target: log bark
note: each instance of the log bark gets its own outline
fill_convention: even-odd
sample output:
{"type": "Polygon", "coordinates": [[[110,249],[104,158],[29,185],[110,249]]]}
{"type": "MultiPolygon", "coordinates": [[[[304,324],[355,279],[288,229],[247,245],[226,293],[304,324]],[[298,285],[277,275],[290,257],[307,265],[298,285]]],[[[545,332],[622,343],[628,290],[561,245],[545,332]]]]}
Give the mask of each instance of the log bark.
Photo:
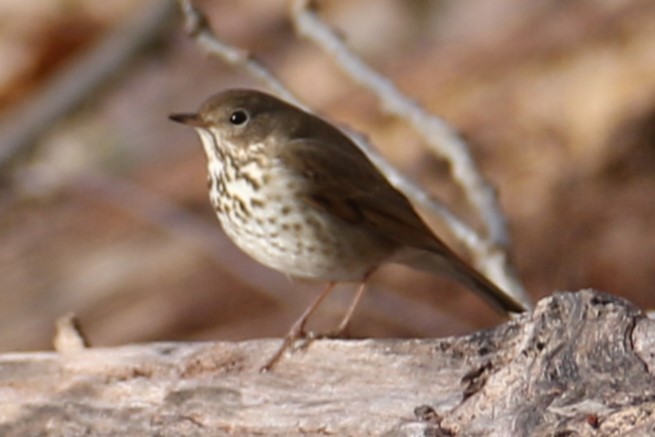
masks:
{"type": "Polygon", "coordinates": [[[50,352],[0,354],[0,436],[52,435],[156,435],[160,436],[201,435],[281,435],[498,436],[651,435],[655,432],[655,322],[626,300],[590,290],[574,293],[558,293],[541,301],[533,312],[492,329],[457,338],[409,340],[318,340],[286,356],[271,373],[259,373],[259,368],[279,344],[279,340],[267,339],[242,342],[161,343],[50,352]]]}

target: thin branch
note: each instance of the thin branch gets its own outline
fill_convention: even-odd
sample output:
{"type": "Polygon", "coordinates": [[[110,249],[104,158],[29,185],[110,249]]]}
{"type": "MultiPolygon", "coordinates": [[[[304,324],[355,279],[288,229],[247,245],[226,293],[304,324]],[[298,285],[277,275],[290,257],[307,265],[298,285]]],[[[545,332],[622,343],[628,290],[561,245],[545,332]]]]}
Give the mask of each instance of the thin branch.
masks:
{"type": "Polygon", "coordinates": [[[153,0],[119,26],[113,30],[89,51],[81,55],[69,66],[54,75],[39,93],[5,117],[0,127],[0,175],[17,159],[30,154],[35,148],[41,135],[55,123],[80,105],[88,95],[126,65],[128,61],[156,38],[166,26],[175,9],[175,3],[171,0],[153,0]]]}
{"type": "Polygon", "coordinates": [[[228,44],[219,39],[212,30],[205,15],[189,0],[180,0],[179,4],[184,16],[186,31],[204,51],[211,55],[219,58],[230,65],[240,67],[258,80],[271,91],[285,100],[305,109],[305,105],[290,91],[265,67],[252,56],[249,52],[228,44]]]}

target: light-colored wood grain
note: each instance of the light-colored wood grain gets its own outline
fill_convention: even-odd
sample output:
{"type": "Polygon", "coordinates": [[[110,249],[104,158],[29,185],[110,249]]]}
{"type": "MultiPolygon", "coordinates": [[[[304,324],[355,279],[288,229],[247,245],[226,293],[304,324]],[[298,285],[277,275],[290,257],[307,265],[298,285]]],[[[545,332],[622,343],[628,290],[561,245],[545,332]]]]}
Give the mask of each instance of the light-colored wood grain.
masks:
{"type": "Polygon", "coordinates": [[[647,435],[655,430],[655,379],[651,373],[655,362],[655,322],[625,300],[592,291],[575,293],[560,293],[541,301],[534,312],[490,330],[458,338],[411,340],[320,340],[285,357],[273,372],[262,374],[258,370],[278,345],[279,340],[256,340],[238,343],[161,343],[90,349],[62,353],[42,352],[0,355],[0,436],[51,435],[459,435],[647,435]]]}

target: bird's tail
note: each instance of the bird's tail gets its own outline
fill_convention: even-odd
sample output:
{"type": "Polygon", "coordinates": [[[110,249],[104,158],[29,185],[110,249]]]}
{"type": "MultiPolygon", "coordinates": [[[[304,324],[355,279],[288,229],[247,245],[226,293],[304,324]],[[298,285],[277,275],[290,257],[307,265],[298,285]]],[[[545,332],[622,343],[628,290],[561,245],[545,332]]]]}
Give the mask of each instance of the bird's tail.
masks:
{"type": "Polygon", "coordinates": [[[476,293],[494,308],[504,313],[518,313],[526,311],[526,306],[501,289],[471,267],[454,253],[449,250],[445,254],[419,249],[410,249],[398,258],[398,262],[419,270],[445,275],[465,286],[476,293]]]}

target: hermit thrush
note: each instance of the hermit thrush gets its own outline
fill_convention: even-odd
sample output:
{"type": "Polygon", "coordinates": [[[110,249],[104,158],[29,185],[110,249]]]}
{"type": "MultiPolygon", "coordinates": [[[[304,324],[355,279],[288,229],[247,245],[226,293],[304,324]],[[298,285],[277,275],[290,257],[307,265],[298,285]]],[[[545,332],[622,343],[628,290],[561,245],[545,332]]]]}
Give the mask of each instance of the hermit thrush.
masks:
{"type": "Polygon", "coordinates": [[[346,135],[329,123],[273,96],[258,91],[235,89],[216,94],[204,102],[197,113],[171,115],[170,119],[196,128],[208,159],[210,201],[224,230],[236,245],[260,263],[294,277],[325,281],[329,284],[292,327],[281,347],[263,369],[270,369],[294,340],[301,336],[307,320],[336,283],[342,281],[357,281],[361,284],[337,332],[343,331],[363,293],[367,278],[383,263],[400,263],[419,269],[447,275],[478,293],[496,308],[508,312],[522,312],[523,306],[468,265],[436,237],[415,211],[407,198],[392,186],[366,156],[346,135]]]}

